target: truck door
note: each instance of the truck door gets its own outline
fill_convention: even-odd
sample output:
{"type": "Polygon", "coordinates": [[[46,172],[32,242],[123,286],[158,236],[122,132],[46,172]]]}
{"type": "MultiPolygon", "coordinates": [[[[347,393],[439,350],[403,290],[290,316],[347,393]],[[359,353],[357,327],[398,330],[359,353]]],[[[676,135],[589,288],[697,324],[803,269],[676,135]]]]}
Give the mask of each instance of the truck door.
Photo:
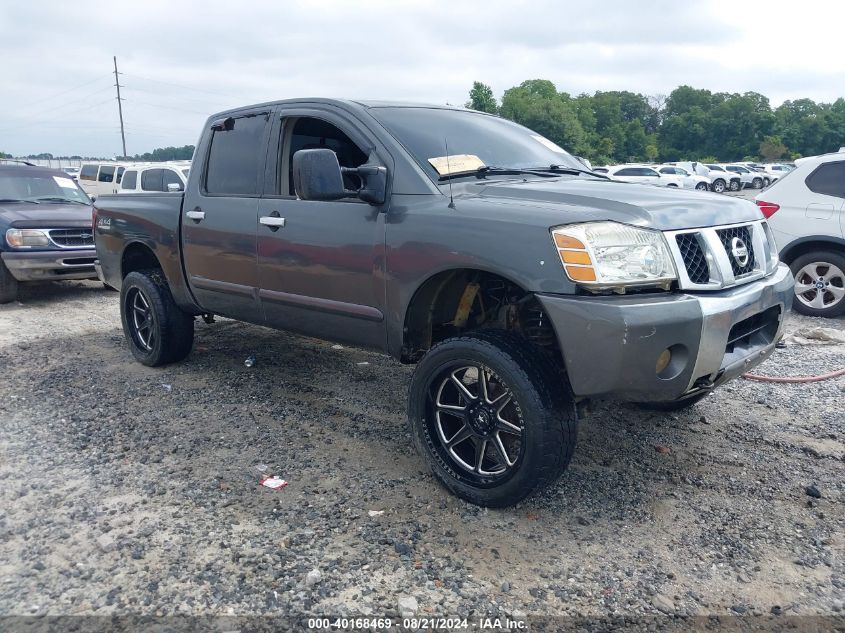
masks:
{"type": "Polygon", "coordinates": [[[258,280],[256,254],[256,217],[265,164],[270,114],[269,109],[239,114],[213,123],[211,130],[206,130],[201,146],[197,148],[197,155],[203,157],[202,164],[196,165],[197,177],[186,192],[182,210],[182,247],[187,279],[191,290],[201,306],[210,312],[256,323],[262,322],[257,295],[258,280]]]}
{"type": "MultiPolygon", "coordinates": [[[[274,180],[259,203],[258,240],[259,295],[267,325],[381,350],[385,349],[383,257],[385,229],[384,216],[378,208],[357,199],[333,201],[305,201],[297,199],[293,190],[291,158],[300,149],[324,147],[334,150],[341,166],[352,167],[365,163],[374,144],[355,122],[330,109],[280,108],[273,136],[279,150],[268,153],[277,157],[274,172],[266,181],[274,180]]],[[[360,185],[350,180],[345,187],[356,188],[360,185]]]]}

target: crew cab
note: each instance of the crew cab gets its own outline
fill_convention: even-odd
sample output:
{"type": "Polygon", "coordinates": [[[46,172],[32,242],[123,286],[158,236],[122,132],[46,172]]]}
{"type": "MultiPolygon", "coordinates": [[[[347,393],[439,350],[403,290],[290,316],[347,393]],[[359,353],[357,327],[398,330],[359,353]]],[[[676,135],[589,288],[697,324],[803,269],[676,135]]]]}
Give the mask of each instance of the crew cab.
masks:
{"type": "Polygon", "coordinates": [[[96,258],[92,228],[92,212],[91,201],[70,176],[63,171],[32,166],[0,165],[0,277],[0,304],[16,300],[20,282],[71,279],[97,279],[94,264],[96,258]]]}
{"type": "Polygon", "coordinates": [[[202,131],[184,193],[105,195],[95,202],[95,236],[101,279],[119,290],[123,329],[133,356],[144,365],[155,366],[182,360],[191,353],[195,317],[217,315],[379,351],[415,367],[408,394],[408,416],[412,440],[436,477],[452,492],[476,504],[502,507],[516,502],[564,472],[574,450],[578,423],[591,399],[629,400],[669,409],[686,408],[771,355],[793,296],[791,272],[778,262],[766,222],[754,203],[663,187],[644,187],[615,181],[595,173],[549,139],[503,118],[459,108],[380,102],[304,99],[273,102],[226,111],[209,118],[202,131]]]}

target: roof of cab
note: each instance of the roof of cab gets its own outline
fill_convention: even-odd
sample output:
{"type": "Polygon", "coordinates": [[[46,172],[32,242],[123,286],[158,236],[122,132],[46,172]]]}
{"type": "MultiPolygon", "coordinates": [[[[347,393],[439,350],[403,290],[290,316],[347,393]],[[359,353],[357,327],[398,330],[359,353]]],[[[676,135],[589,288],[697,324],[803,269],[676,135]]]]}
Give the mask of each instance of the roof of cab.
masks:
{"type": "Polygon", "coordinates": [[[462,107],[444,104],[440,104],[379,100],[359,100],[313,97],[307,98],[297,98],[274,101],[242,106],[214,113],[208,118],[216,118],[249,109],[268,107],[273,107],[279,105],[300,104],[304,105],[315,104],[332,105],[354,109],[361,108],[369,109],[374,108],[421,108],[466,111],[472,111],[462,107]]]}
{"type": "Polygon", "coordinates": [[[22,165],[0,164],[0,173],[18,173],[22,175],[48,175],[69,178],[68,174],[62,170],[38,166],[28,165],[22,165]]]}

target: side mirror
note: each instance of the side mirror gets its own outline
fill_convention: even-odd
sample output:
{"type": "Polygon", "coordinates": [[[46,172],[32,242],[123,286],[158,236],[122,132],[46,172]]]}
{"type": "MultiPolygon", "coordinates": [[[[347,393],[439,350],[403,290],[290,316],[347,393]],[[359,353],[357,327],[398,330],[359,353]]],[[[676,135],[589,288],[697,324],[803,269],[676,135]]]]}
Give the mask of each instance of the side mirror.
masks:
{"type": "Polygon", "coordinates": [[[94,202],[97,200],[97,195],[95,194],[93,195],[89,195],[89,197],[93,203],[94,202]]]}
{"type": "Polygon", "coordinates": [[[178,192],[183,191],[183,188],[181,184],[175,183],[168,183],[167,186],[167,191],[170,192],[178,192]]]}
{"type": "Polygon", "coordinates": [[[292,161],[294,188],[297,196],[303,200],[331,201],[351,196],[355,193],[344,189],[342,174],[335,152],[329,149],[302,149],[294,153],[292,161]]]}
{"type": "MultiPolygon", "coordinates": [[[[294,153],[292,163],[294,188],[297,196],[303,200],[315,200],[328,201],[351,197],[356,197],[370,204],[379,205],[385,203],[387,180],[387,168],[369,162],[356,168],[340,167],[335,152],[329,149],[316,148],[300,150],[294,153]],[[363,184],[359,190],[346,190],[342,179],[345,174],[358,176],[363,184]]],[[[372,154],[369,160],[374,160],[372,154]]]]}

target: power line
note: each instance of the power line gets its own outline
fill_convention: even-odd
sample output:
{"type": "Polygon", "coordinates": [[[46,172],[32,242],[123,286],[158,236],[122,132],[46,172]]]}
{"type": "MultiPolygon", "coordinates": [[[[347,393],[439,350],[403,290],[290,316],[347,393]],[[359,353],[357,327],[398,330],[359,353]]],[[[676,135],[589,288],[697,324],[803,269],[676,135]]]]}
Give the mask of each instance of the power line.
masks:
{"type": "Polygon", "coordinates": [[[132,77],[138,79],[171,86],[202,93],[217,95],[232,99],[238,99],[233,95],[218,92],[195,88],[188,86],[171,82],[154,79],[138,75],[123,73],[125,77],[132,77]]]}
{"type": "Polygon", "coordinates": [[[24,109],[28,108],[41,102],[51,100],[69,93],[102,80],[105,79],[105,76],[100,76],[90,81],[85,82],[74,87],[37,100],[17,107],[24,109]]]}

